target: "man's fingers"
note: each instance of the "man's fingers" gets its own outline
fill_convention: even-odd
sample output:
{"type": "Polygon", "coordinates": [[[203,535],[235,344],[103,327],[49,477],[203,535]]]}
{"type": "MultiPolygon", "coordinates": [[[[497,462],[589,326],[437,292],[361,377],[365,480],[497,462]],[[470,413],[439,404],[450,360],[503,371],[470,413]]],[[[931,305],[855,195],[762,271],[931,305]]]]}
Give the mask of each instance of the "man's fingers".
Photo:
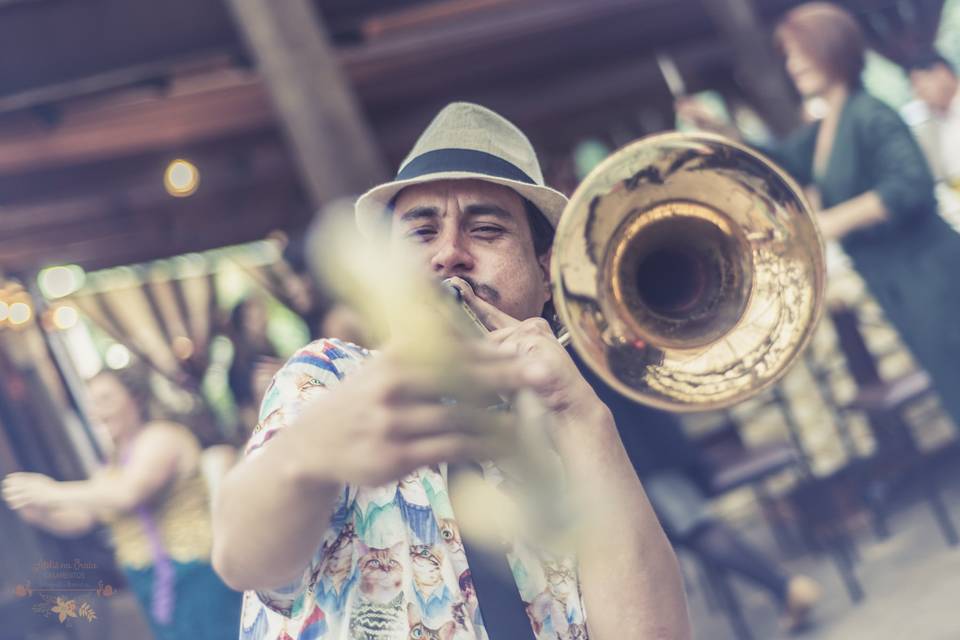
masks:
{"type": "Polygon", "coordinates": [[[479,297],[468,283],[460,278],[454,277],[448,281],[459,290],[464,301],[488,330],[493,331],[503,328],[515,326],[521,322],[499,310],[495,306],[479,297]]]}
{"type": "Polygon", "coordinates": [[[411,442],[404,450],[402,456],[405,462],[412,468],[436,464],[442,462],[459,462],[469,460],[481,461],[499,458],[509,447],[510,440],[504,436],[488,435],[478,437],[461,434],[448,433],[411,442]]]}
{"type": "Polygon", "coordinates": [[[507,343],[522,343],[530,344],[540,341],[550,341],[559,343],[548,322],[541,318],[531,318],[515,326],[496,330],[491,332],[488,337],[490,341],[498,345],[503,345],[507,343]]]}
{"type": "Polygon", "coordinates": [[[386,402],[393,405],[409,403],[437,401],[448,398],[484,406],[498,404],[498,395],[509,395],[524,386],[523,365],[514,358],[505,358],[499,360],[472,362],[466,360],[439,370],[435,367],[408,367],[403,370],[402,376],[385,382],[383,390],[386,402]]]}
{"type": "Polygon", "coordinates": [[[389,426],[392,437],[397,440],[409,441],[451,434],[461,434],[465,436],[482,437],[490,436],[497,437],[508,436],[515,431],[512,416],[490,410],[461,406],[426,404],[395,410],[389,426]]]}

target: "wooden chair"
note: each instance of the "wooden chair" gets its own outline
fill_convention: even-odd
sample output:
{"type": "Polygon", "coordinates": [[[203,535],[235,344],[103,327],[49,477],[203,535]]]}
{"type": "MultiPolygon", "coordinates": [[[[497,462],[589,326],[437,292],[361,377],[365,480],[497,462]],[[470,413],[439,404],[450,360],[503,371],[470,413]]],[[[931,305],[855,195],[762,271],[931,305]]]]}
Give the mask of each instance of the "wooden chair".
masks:
{"type": "MultiPolygon", "coordinates": [[[[768,479],[787,470],[800,468],[800,454],[790,442],[777,442],[755,447],[748,447],[741,438],[739,424],[729,415],[724,423],[696,441],[701,453],[703,464],[701,482],[710,498],[718,498],[737,489],[750,488],[754,493],[777,544],[783,550],[787,550],[784,541],[795,537],[784,518],[778,502],[765,487],[768,479]]],[[[751,640],[752,634],[734,589],[723,570],[715,566],[708,559],[691,552],[691,556],[697,563],[700,587],[710,608],[723,611],[737,640],[751,640]]]]}
{"type": "Polygon", "coordinates": [[[924,468],[925,457],[919,448],[912,428],[905,418],[905,411],[913,404],[934,394],[929,376],[920,369],[892,379],[883,379],[879,372],[876,359],[869,349],[861,331],[859,319],[854,309],[842,306],[829,310],[838,338],[838,345],[846,363],[846,367],[857,386],[857,393],[852,401],[838,408],[841,413],[858,412],[866,415],[877,446],[874,454],[869,459],[859,460],[863,496],[871,512],[876,533],[881,539],[890,534],[887,524],[888,499],[891,487],[890,481],[879,477],[879,472],[891,473],[899,482],[910,476],[917,476],[935,519],[947,543],[952,546],[958,543],[957,531],[942,498],[935,468],[924,468]]]}

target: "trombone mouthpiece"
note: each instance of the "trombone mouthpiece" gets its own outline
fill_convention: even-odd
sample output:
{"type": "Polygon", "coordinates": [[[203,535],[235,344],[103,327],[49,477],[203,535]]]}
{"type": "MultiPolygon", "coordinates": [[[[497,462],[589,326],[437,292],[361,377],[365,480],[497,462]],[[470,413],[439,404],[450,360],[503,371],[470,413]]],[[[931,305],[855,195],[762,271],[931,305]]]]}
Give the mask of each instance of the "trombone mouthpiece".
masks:
{"type": "Polygon", "coordinates": [[[453,296],[454,300],[459,303],[464,304],[464,297],[462,291],[452,278],[448,278],[441,282],[442,289],[447,293],[453,296]]]}
{"type": "Polygon", "coordinates": [[[485,334],[489,331],[466,301],[461,287],[469,287],[469,284],[459,279],[451,277],[446,279],[441,282],[441,288],[448,293],[453,296],[453,299],[460,308],[465,316],[475,328],[479,330],[481,334],[485,334]]]}

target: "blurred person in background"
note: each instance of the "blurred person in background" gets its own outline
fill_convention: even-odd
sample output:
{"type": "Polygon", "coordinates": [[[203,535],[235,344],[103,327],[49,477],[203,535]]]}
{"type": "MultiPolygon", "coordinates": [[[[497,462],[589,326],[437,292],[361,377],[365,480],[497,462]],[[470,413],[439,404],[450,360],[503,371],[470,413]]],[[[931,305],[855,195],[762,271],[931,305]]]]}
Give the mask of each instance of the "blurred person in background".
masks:
{"type": "Polygon", "coordinates": [[[102,522],[112,529],[117,561],[145,612],[156,640],[223,640],[236,638],[241,595],[225,586],[210,566],[212,539],[207,483],[201,470],[201,448],[195,435],[184,425],[148,419],[151,398],[146,376],[129,369],[116,372],[102,372],[89,381],[91,415],[109,434],[114,446],[107,464],[85,481],[59,481],[38,473],[12,473],[3,480],[3,499],[24,521],[53,534],[68,537],[83,535],[102,522]]]}
{"type": "Polygon", "coordinates": [[[960,84],[953,66],[941,55],[935,51],[930,51],[912,58],[906,65],[913,93],[926,107],[927,117],[920,137],[932,166],[938,175],[956,189],[960,187],[960,89],[960,84]]]}
{"type": "Polygon", "coordinates": [[[376,343],[369,329],[363,321],[362,317],[352,308],[342,303],[335,303],[325,315],[322,324],[323,335],[339,339],[343,341],[367,348],[374,348],[376,343]]]}
{"type": "MultiPolygon", "coordinates": [[[[824,238],[840,241],[869,290],[921,366],[930,374],[945,410],[960,426],[960,369],[955,365],[960,355],[960,326],[953,320],[960,312],[960,237],[937,212],[933,177],[922,151],[905,123],[894,110],[864,90],[860,80],[865,61],[865,38],[855,18],[837,5],[815,1],[792,9],[776,28],[776,41],[785,58],[786,71],[804,100],[819,99],[827,106],[824,118],[801,129],[779,144],[763,150],[802,185],[813,189],[818,221],[824,238]]],[[[702,127],[730,135],[731,129],[711,118],[688,99],[677,103],[678,115],[702,127]]]]}
{"type": "Polygon", "coordinates": [[[250,296],[238,303],[230,314],[230,336],[234,349],[234,354],[228,373],[228,383],[236,405],[241,422],[244,440],[257,422],[257,413],[260,403],[274,373],[282,366],[283,361],[267,337],[268,315],[266,302],[260,296],[250,296]]]}

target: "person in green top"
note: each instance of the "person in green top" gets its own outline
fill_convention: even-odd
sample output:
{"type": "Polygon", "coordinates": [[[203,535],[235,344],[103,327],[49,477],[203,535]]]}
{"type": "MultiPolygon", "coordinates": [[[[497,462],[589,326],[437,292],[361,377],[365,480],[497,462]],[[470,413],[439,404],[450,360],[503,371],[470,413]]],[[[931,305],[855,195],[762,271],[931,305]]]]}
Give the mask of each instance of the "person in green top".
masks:
{"type": "MultiPolygon", "coordinates": [[[[960,323],[960,236],[938,215],[933,177],[920,147],[896,111],[865,91],[860,81],[865,57],[865,38],[855,18],[839,6],[815,1],[792,9],[776,28],[776,41],[785,58],[786,70],[799,93],[806,99],[819,98],[826,107],[824,118],[799,130],[777,145],[763,150],[811,192],[823,237],[840,241],[866,285],[921,366],[930,374],[946,412],[960,425],[960,323]]],[[[705,128],[718,129],[718,124],[688,101],[679,103],[679,115],[705,128]]]]}

